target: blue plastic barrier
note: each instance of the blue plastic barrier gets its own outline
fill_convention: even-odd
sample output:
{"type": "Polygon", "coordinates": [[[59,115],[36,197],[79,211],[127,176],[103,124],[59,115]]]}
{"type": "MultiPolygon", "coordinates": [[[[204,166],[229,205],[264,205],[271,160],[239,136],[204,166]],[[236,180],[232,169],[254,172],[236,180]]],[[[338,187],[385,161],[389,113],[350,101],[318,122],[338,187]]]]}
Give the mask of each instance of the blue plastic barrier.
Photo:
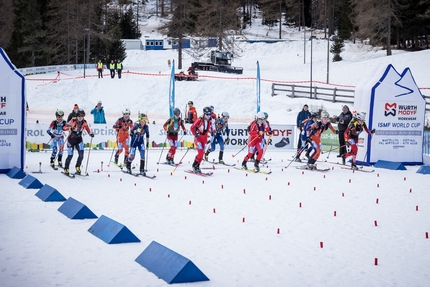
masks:
{"type": "Polygon", "coordinates": [[[56,189],[52,187],[47,184],[45,184],[35,195],[41,199],[41,200],[46,202],[53,201],[65,201],[66,199],[63,195],[59,193],[56,189]]]}
{"type": "Polygon", "coordinates": [[[43,185],[39,180],[34,177],[30,175],[26,175],[19,183],[19,184],[28,189],[40,189],[43,185]]]}
{"type": "Polygon", "coordinates": [[[76,200],[71,197],[69,197],[58,209],[58,211],[62,213],[66,216],[71,219],[88,219],[97,218],[97,217],[87,206],[76,200]]]}
{"type": "Polygon", "coordinates": [[[26,176],[25,172],[19,168],[15,166],[6,174],[11,178],[17,179],[21,179],[24,178],[26,176]]]}
{"type": "Polygon", "coordinates": [[[403,163],[399,162],[393,162],[381,160],[378,160],[374,165],[374,167],[381,168],[383,168],[393,170],[407,170],[403,163]]]}
{"type": "Polygon", "coordinates": [[[175,283],[182,283],[204,281],[209,281],[209,279],[192,261],[168,248],[154,241],[152,241],[148,247],[135,259],[135,261],[165,281],[170,284],[175,283]]]}
{"type": "Polygon", "coordinates": [[[135,242],[140,242],[140,240],[125,226],[103,215],[87,230],[95,236],[99,238],[105,242],[109,244],[113,244],[135,242]]]}

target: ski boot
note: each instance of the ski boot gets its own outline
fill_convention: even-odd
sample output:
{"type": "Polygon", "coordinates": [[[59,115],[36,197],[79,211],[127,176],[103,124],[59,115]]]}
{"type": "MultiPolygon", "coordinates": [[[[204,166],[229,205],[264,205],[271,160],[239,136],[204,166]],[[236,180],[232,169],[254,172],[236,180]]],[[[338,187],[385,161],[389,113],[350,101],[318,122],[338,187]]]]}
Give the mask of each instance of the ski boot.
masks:
{"type": "Polygon", "coordinates": [[[195,161],[194,162],[192,166],[193,170],[193,171],[197,173],[201,173],[200,166],[200,164],[195,161]]]}
{"type": "Polygon", "coordinates": [[[57,159],[58,161],[58,166],[61,167],[62,167],[62,155],[59,155],[57,159]]]}
{"type": "Polygon", "coordinates": [[[225,162],[223,160],[223,151],[220,151],[219,154],[219,164],[224,164],[225,162]]]}
{"type": "Polygon", "coordinates": [[[132,174],[131,166],[131,162],[129,161],[127,161],[125,165],[126,167],[126,172],[130,174],[132,174]]]}
{"type": "Polygon", "coordinates": [[[351,165],[351,169],[356,170],[358,170],[358,168],[355,162],[352,162],[351,165]]]}
{"type": "Polygon", "coordinates": [[[259,160],[255,160],[254,167],[256,172],[259,172],[260,170],[259,163],[261,162],[259,160]]]}
{"type": "Polygon", "coordinates": [[[145,168],[145,160],[141,160],[140,163],[140,175],[146,176],[144,175],[146,175],[145,168]]]}
{"type": "Polygon", "coordinates": [[[302,162],[300,158],[300,155],[297,155],[294,159],[293,161],[298,162],[302,162]]]}
{"type": "Polygon", "coordinates": [[[316,166],[317,165],[310,163],[307,164],[307,169],[312,170],[316,170],[316,166]]]}
{"type": "Polygon", "coordinates": [[[50,160],[50,166],[53,167],[55,166],[55,157],[51,157],[50,160]]]}
{"type": "Polygon", "coordinates": [[[115,165],[118,165],[118,157],[119,156],[115,155],[114,162],[115,165]]]}
{"type": "Polygon", "coordinates": [[[74,174],[81,175],[81,170],[79,166],[76,166],[75,169],[76,169],[76,173],[74,174]]]}
{"type": "Polygon", "coordinates": [[[242,168],[245,170],[247,170],[247,161],[244,159],[242,163],[242,168]]]}
{"type": "Polygon", "coordinates": [[[205,161],[208,161],[208,156],[210,152],[208,149],[205,153],[204,158],[205,161]]]}
{"type": "Polygon", "coordinates": [[[67,168],[64,169],[64,174],[68,176],[69,176],[69,169],[67,168]]]}

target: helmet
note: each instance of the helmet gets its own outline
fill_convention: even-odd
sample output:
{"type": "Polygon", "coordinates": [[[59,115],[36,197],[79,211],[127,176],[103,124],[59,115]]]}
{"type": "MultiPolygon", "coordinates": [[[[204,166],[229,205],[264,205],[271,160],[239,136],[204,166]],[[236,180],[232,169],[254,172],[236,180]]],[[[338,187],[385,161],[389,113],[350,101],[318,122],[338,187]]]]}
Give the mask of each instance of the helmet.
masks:
{"type": "Polygon", "coordinates": [[[122,113],[124,115],[130,115],[131,113],[129,109],[127,108],[123,110],[122,113]]]}
{"type": "Polygon", "coordinates": [[[207,114],[212,113],[212,109],[210,107],[206,107],[204,108],[203,109],[203,113],[207,114]]]}
{"type": "Polygon", "coordinates": [[[265,119],[267,119],[269,117],[268,113],[264,112],[262,113],[265,115],[265,119]]]}
{"type": "Polygon", "coordinates": [[[175,108],[173,111],[173,114],[176,115],[180,115],[181,113],[180,109],[179,108],[175,108]]]}
{"type": "Polygon", "coordinates": [[[77,113],[76,111],[77,116],[80,116],[85,117],[85,111],[82,109],[78,109],[77,113]]]}
{"type": "Polygon", "coordinates": [[[261,119],[264,120],[265,118],[265,114],[262,112],[258,112],[256,116],[257,119],[261,119]]]}
{"type": "Polygon", "coordinates": [[[318,113],[315,112],[311,114],[311,118],[319,118],[319,117],[318,113]]]}
{"type": "Polygon", "coordinates": [[[55,114],[57,116],[55,117],[62,116],[60,117],[64,116],[64,112],[61,110],[57,110],[55,114]]]}
{"type": "Polygon", "coordinates": [[[364,121],[365,117],[366,116],[364,112],[360,112],[354,117],[359,120],[364,121]]]}
{"type": "Polygon", "coordinates": [[[222,116],[224,119],[224,117],[228,119],[229,117],[229,113],[227,112],[222,112],[222,116]]]}
{"type": "Polygon", "coordinates": [[[214,106],[211,105],[210,107],[213,112],[214,110],[214,106]]]}
{"type": "Polygon", "coordinates": [[[327,111],[322,111],[321,114],[321,118],[329,118],[330,115],[329,114],[327,111]]]}
{"type": "Polygon", "coordinates": [[[138,118],[138,121],[144,120],[145,122],[149,122],[149,121],[146,115],[145,114],[141,114],[138,118]]]}

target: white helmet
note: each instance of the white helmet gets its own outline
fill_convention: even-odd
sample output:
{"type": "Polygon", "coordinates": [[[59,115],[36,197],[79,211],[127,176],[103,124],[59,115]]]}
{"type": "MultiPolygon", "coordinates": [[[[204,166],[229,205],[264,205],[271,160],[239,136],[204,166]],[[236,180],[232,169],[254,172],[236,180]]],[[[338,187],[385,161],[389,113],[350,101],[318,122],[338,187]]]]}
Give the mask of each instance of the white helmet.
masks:
{"type": "Polygon", "coordinates": [[[322,111],[321,114],[321,118],[329,118],[330,115],[329,114],[327,111],[322,111]]]}
{"type": "Polygon", "coordinates": [[[357,113],[356,118],[357,119],[362,121],[366,120],[365,119],[366,114],[363,112],[359,112],[361,113],[357,113]]]}
{"type": "Polygon", "coordinates": [[[256,116],[257,119],[261,119],[264,120],[265,119],[265,115],[264,112],[258,112],[256,116]]]}
{"type": "Polygon", "coordinates": [[[131,113],[129,109],[127,108],[123,110],[122,113],[124,115],[130,115],[131,113]]]}
{"type": "Polygon", "coordinates": [[[227,112],[222,112],[222,117],[224,117],[228,119],[229,117],[229,113],[227,112]]]}

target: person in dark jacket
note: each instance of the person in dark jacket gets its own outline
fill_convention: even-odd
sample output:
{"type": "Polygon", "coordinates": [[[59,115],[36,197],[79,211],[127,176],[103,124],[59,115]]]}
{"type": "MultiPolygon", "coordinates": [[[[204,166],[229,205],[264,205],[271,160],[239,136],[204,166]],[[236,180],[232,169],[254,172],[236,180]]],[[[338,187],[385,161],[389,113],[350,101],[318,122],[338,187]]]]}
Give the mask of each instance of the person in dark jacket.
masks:
{"type": "Polygon", "coordinates": [[[73,109],[72,112],[68,115],[67,122],[70,122],[71,119],[76,117],[77,116],[77,112],[79,108],[78,104],[75,104],[73,109]]]}
{"type": "Polygon", "coordinates": [[[346,153],[345,139],[344,135],[343,135],[353,117],[353,116],[347,105],[342,106],[342,111],[338,117],[336,117],[336,120],[338,124],[339,136],[339,153],[337,157],[343,157],[346,153]]]}
{"type": "Polygon", "coordinates": [[[302,144],[301,136],[300,135],[302,131],[302,124],[304,120],[311,118],[311,114],[308,109],[308,105],[306,104],[305,104],[300,112],[298,113],[296,123],[297,128],[299,131],[298,142],[297,147],[297,151],[298,151],[296,155],[295,160],[297,159],[297,161],[300,160],[300,153],[299,151],[301,150],[302,144]]]}

